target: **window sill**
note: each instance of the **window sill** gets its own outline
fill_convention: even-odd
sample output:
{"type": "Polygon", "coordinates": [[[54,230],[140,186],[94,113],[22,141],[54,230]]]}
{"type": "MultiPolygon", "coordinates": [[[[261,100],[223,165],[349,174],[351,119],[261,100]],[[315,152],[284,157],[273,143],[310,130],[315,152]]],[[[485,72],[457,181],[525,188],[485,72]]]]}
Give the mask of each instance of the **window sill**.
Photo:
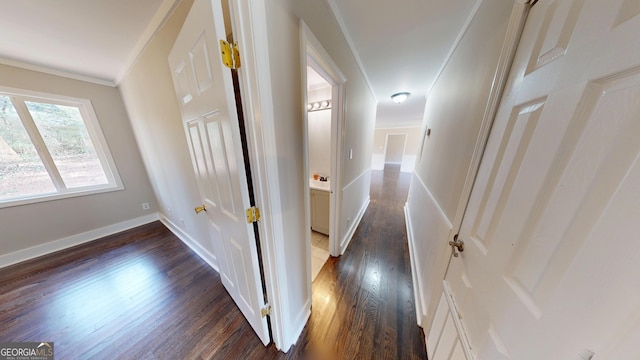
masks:
{"type": "Polygon", "coordinates": [[[118,191],[126,189],[123,185],[101,185],[103,186],[98,186],[82,188],[80,189],[67,191],[63,193],[52,193],[12,199],[0,200],[0,209],[18,206],[27,205],[51,201],[98,194],[102,193],[118,191]]]}

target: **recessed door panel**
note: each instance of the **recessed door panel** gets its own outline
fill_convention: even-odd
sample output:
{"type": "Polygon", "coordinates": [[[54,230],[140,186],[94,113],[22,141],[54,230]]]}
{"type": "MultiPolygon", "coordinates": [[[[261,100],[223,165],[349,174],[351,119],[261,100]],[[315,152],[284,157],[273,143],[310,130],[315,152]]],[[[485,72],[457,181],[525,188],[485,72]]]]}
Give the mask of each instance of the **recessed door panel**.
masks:
{"type": "Polygon", "coordinates": [[[498,222],[504,209],[505,200],[510,194],[514,182],[522,163],[523,158],[535,129],[545,103],[537,100],[536,102],[515,107],[510,117],[504,134],[486,187],[483,196],[481,210],[477,214],[473,239],[479,244],[479,248],[486,254],[498,222]]]}
{"type": "Polygon", "coordinates": [[[233,179],[231,177],[229,162],[237,160],[227,154],[226,140],[223,136],[221,129],[221,120],[215,115],[205,117],[205,123],[207,134],[209,140],[210,152],[212,156],[213,166],[212,177],[216,178],[219,185],[218,189],[220,198],[221,210],[226,212],[237,221],[234,200],[234,194],[232,186],[233,179]]]}
{"type": "Polygon", "coordinates": [[[563,56],[566,52],[568,47],[585,0],[557,0],[550,2],[546,9],[546,13],[541,27],[538,31],[539,35],[535,43],[535,47],[530,60],[527,73],[531,72],[563,56]]]}
{"type": "Polygon", "coordinates": [[[174,71],[175,86],[178,97],[181,105],[184,105],[188,103],[193,99],[189,78],[186,67],[184,61],[178,65],[174,71]]]}
{"type": "Polygon", "coordinates": [[[189,53],[194,76],[197,87],[199,93],[202,93],[208,89],[213,83],[213,72],[207,44],[206,32],[201,33],[201,34],[189,53]]]}
{"type": "Polygon", "coordinates": [[[207,206],[216,207],[218,197],[217,182],[209,176],[211,165],[210,159],[208,158],[206,149],[208,142],[201,132],[201,125],[199,121],[195,120],[196,121],[190,121],[185,124],[194,169],[197,178],[200,191],[208,201],[207,206]]]}

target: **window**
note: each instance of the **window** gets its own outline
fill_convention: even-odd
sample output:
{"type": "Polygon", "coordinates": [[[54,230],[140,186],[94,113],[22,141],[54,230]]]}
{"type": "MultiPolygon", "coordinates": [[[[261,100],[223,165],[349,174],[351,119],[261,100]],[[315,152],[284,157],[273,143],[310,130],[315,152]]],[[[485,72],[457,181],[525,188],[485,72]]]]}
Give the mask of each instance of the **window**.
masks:
{"type": "Polygon", "coordinates": [[[2,207],[121,189],[122,185],[100,129],[95,113],[89,100],[73,98],[0,87],[0,207],[2,207]]]}

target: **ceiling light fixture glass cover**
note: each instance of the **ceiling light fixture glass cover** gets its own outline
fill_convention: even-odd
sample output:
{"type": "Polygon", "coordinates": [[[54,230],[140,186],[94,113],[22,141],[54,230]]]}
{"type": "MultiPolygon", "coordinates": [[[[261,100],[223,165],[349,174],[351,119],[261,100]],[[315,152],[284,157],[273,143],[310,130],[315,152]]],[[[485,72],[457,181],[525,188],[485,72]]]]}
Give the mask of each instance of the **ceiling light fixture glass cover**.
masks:
{"type": "Polygon", "coordinates": [[[407,100],[410,95],[410,93],[408,92],[402,92],[394,94],[391,97],[394,102],[397,103],[401,103],[407,100]]]}

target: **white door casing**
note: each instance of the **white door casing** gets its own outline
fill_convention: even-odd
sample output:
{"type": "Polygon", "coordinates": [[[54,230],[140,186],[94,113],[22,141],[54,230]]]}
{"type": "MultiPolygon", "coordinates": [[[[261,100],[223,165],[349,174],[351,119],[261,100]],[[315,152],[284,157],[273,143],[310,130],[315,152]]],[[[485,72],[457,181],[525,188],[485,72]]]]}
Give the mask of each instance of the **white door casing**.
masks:
{"type": "Polygon", "coordinates": [[[465,242],[464,252],[452,259],[444,283],[445,290],[429,335],[435,353],[434,360],[458,358],[495,359],[636,359],[640,333],[640,264],[638,260],[640,221],[640,50],[637,37],[640,33],[640,2],[632,0],[541,0],[530,12],[508,83],[495,120],[458,237],[465,242]],[[468,343],[468,355],[463,357],[457,350],[468,343]]]}
{"type": "Polygon", "coordinates": [[[169,63],[187,140],[198,185],[208,218],[211,238],[219,263],[221,281],[263,343],[267,345],[270,341],[267,320],[260,315],[264,302],[256,242],[253,225],[246,222],[245,211],[250,205],[238,120],[235,110],[235,102],[231,74],[220,62],[218,39],[226,39],[221,1],[195,0],[169,56],[169,63]]]}
{"type": "MultiPolygon", "coordinates": [[[[302,91],[304,102],[302,118],[303,122],[303,144],[305,151],[304,159],[305,181],[304,185],[305,195],[304,203],[306,209],[310,209],[310,192],[309,182],[307,178],[309,173],[309,142],[308,113],[306,109],[307,97],[307,66],[311,67],[331,85],[331,148],[330,160],[331,164],[330,187],[329,226],[329,252],[331,256],[340,256],[346,248],[341,245],[340,232],[340,216],[343,192],[341,177],[342,172],[343,134],[343,128],[345,105],[345,84],[347,79],[328,53],[303,20],[300,18],[300,51],[302,82],[302,91]]],[[[306,229],[311,227],[311,215],[309,210],[308,210],[306,229]]],[[[311,236],[308,232],[306,242],[311,244],[311,236]]],[[[311,266],[309,261],[308,272],[311,280],[311,266]]],[[[306,289],[311,293],[311,281],[306,289]]],[[[308,253],[310,259],[311,253],[309,247],[308,253]]]]}

